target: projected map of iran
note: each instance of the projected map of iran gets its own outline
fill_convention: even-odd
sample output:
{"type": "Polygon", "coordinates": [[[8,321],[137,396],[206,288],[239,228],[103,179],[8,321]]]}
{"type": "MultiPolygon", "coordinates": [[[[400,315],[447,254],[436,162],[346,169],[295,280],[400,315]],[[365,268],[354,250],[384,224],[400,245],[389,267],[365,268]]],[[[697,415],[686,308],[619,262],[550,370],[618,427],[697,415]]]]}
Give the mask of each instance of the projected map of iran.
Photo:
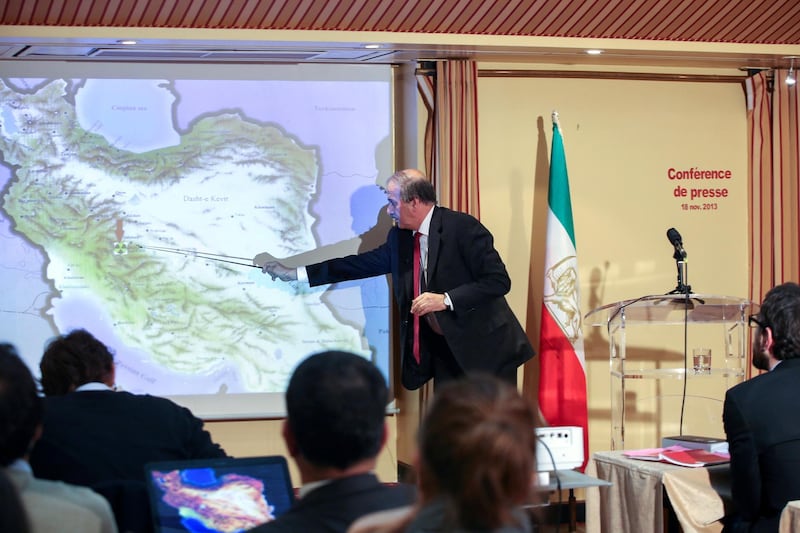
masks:
{"type": "MultiPolygon", "coordinates": [[[[334,348],[363,352],[359,330],[338,321],[320,298],[323,293],[272,282],[255,269],[198,259],[192,255],[160,253],[146,249],[151,246],[249,256],[265,246],[287,255],[314,248],[307,205],[315,193],[317,166],[314,150],[304,149],[277,128],[251,122],[234,113],[211,114],[197,121],[180,139],[180,144],[139,154],[114,147],[100,133],[81,129],[67,98],[64,81],[53,81],[28,94],[0,84],[0,149],[4,163],[15,170],[0,203],[15,232],[41,249],[47,260],[46,276],[53,289],[47,314],[56,322],[59,308],[100,307],[123,344],[147,353],[157,365],[187,376],[217,372],[222,368],[233,368],[237,384],[224,384],[227,390],[247,392],[281,392],[295,363],[315,350],[334,348]],[[126,253],[114,253],[120,226],[126,253]]],[[[148,393],[177,393],[163,383],[142,383],[148,393]]],[[[97,313],[86,313],[87,329],[97,319],[97,313]]]]}

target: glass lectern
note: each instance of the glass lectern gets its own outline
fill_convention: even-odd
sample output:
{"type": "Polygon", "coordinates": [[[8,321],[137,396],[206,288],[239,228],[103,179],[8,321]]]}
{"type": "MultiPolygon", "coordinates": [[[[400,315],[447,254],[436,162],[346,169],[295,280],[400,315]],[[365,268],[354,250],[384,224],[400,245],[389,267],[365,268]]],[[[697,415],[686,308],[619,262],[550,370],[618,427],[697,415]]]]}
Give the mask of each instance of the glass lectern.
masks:
{"type": "MultiPolygon", "coordinates": [[[[637,408],[636,402],[646,395],[659,396],[659,408],[640,418],[640,422],[661,426],[661,419],[667,412],[674,421],[677,402],[685,402],[687,394],[714,404],[721,424],[721,403],[724,398],[724,390],[744,380],[747,333],[747,317],[753,306],[752,301],[735,297],[697,294],[667,294],[663,295],[649,295],[606,305],[589,312],[584,319],[593,326],[606,326],[608,334],[611,386],[610,408],[612,449],[625,449],[626,423],[637,408]],[[625,346],[630,340],[630,327],[672,326],[673,330],[664,337],[664,351],[651,350],[652,356],[649,360],[636,357],[637,346],[625,346]],[[692,345],[686,342],[687,338],[713,339],[714,347],[710,369],[696,375],[692,365],[691,353],[692,345]],[[650,391],[638,395],[629,391],[631,380],[650,380],[650,391]],[[685,381],[689,380],[705,380],[696,390],[687,392],[685,381]],[[683,386],[669,388],[657,380],[680,380],[683,386]],[[673,396],[676,403],[664,408],[663,401],[665,396],[673,396]],[[696,331],[703,328],[712,328],[704,334],[696,331]],[[675,327],[679,327],[680,334],[676,334],[675,327]]],[[[674,425],[663,430],[670,434],[678,434],[678,428],[674,425]]],[[[692,429],[705,434],[703,423],[698,423],[692,429]]],[[[661,445],[659,437],[656,442],[643,443],[645,447],[661,445]]],[[[683,430],[683,408],[681,407],[680,429],[683,430]]],[[[655,338],[653,330],[649,330],[648,339],[655,338]]]]}

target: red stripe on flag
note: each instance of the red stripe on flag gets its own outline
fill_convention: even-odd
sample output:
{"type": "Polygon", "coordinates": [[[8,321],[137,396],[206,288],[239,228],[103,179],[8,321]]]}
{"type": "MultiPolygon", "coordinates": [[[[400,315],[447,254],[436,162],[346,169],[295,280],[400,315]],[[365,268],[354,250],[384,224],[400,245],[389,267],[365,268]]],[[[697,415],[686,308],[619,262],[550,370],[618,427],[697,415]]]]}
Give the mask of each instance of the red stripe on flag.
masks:
{"type": "Polygon", "coordinates": [[[539,358],[540,373],[539,382],[539,408],[549,426],[579,426],[583,428],[584,438],[584,468],[588,457],[588,421],[586,375],[572,345],[566,337],[558,324],[549,313],[547,307],[543,304],[542,310],[539,358]]]}

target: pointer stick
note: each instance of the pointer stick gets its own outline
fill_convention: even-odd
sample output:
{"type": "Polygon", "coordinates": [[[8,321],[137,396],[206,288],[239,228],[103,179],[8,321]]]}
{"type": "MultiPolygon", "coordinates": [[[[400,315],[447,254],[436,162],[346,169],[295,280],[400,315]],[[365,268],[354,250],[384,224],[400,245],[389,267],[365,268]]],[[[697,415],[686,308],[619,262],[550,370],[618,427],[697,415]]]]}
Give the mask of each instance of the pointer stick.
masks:
{"type": "Polygon", "coordinates": [[[248,259],[243,257],[229,256],[219,254],[215,254],[184,249],[140,245],[136,243],[136,246],[142,249],[171,253],[187,256],[191,255],[198,258],[244,266],[259,268],[261,266],[250,263],[244,263],[237,261],[232,261],[229,259],[248,259]]]}
{"type": "Polygon", "coordinates": [[[230,256],[221,254],[215,254],[208,252],[204,252],[188,249],[171,248],[156,246],[147,246],[136,244],[137,247],[145,249],[160,251],[164,251],[180,253],[213,257],[218,257],[228,259],[233,259],[248,260],[252,258],[234,256],[230,256]]]}

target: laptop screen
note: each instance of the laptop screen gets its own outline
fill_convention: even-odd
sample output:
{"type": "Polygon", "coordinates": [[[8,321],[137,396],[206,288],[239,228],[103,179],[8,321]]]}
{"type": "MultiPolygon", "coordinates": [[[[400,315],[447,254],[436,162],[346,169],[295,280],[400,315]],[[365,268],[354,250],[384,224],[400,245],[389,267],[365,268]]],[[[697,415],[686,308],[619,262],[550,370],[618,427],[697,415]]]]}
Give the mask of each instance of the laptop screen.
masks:
{"type": "Polygon", "coordinates": [[[156,533],[191,532],[234,532],[245,531],[260,524],[273,520],[289,509],[294,500],[294,493],[285,457],[279,456],[232,458],[149,463],[146,467],[146,481],[156,533]]]}

